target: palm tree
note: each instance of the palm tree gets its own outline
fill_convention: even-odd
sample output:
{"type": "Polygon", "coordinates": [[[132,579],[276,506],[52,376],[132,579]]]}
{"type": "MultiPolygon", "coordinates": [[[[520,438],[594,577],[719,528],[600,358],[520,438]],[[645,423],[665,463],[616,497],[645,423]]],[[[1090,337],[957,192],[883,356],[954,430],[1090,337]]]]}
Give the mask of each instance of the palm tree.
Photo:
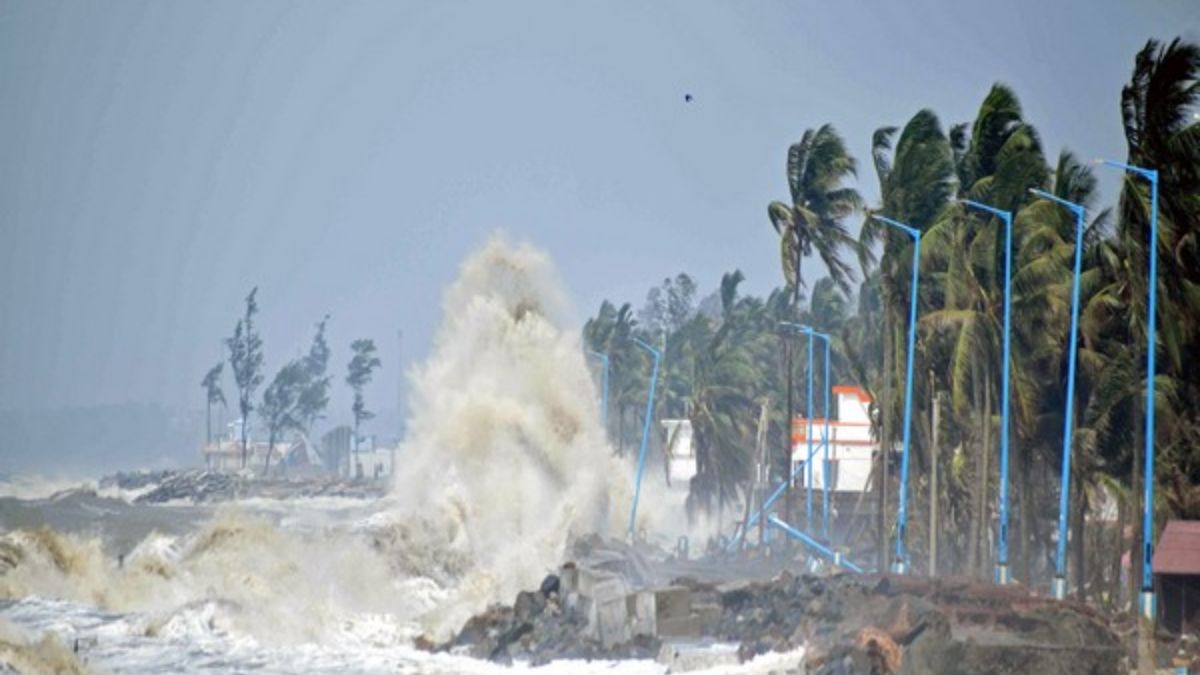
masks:
{"type": "Polygon", "coordinates": [[[585,344],[592,350],[608,354],[610,373],[610,406],[616,413],[616,453],[621,454],[632,435],[638,433],[636,423],[629,425],[627,437],[625,422],[630,413],[637,415],[637,410],[648,394],[646,375],[649,364],[644,352],[634,346],[631,338],[640,334],[631,304],[625,302],[619,309],[605,299],[600,306],[597,316],[587,321],[583,330],[585,344]]]}
{"type": "MultiPolygon", "coordinates": [[[[872,156],[880,185],[881,203],[875,211],[924,231],[930,226],[954,192],[954,164],[950,145],[936,116],[930,110],[920,110],[905,126],[896,145],[894,161],[890,153],[896,127],[884,127],[874,132],[872,156]]],[[[879,285],[883,309],[882,380],[871,389],[881,392],[882,429],[879,434],[881,448],[890,449],[896,440],[892,420],[898,418],[898,411],[903,405],[902,397],[893,394],[895,384],[901,377],[899,355],[903,352],[907,308],[909,304],[912,239],[879,223],[868,214],[860,231],[860,243],[864,251],[870,251],[882,238],[884,245],[879,264],[879,285]]],[[[889,451],[879,453],[876,486],[877,510],[876,522],[877,552],[881,565],[887,565],[886,535],[890,530],[887,519],[889,451]]]]}
{"type": "MultiPolygon", "coordinates": [[[[863,201],[856,189],[844,186],[846,180],[856,176],[856,162],[831,124],[826,124],[815,130],[806,130],[800,141],[788,148],[787,173],[791,204],[775,201],[768,205],[768,217],[780,238],[782,271],[790,296],[790,314],[794,318],[804,284],[802,261],[815,252],[827,267],[830,276],[839,287],[849,293],[853,272],[845,256],[846,250],[859,254],[858,244],[849,234],[843,221],[861,208],[863,201]]],[[[789,342],[784,342],[784,356],[787,385],[786,406],[788,425],[794,414],[794,373],[789,342]]],[[[775,462],[782,477],[790,474],[790,426],[785,441],[785,449],[775,462]]],[[[792,497],[790,490],[785,496],[784,517],[790,520],[792,497]]]]}
{"type": "MultiPolygon", "coordinates": [[[[996,389],[1001,380],[999,349],[1003,333],[1004,230],[954,205],[944,208],[924,235],[923,250],[930,252],[923,265],[937,282],[928,290],[939,299],[940,308],[925,312],[922,321],[930,330],[940,331],[952,346],[944,361],[953,407],[963,427],[982,429],[976,465],[968,541],[968,567],[985,567],[979,547],[988,518],[986,493],[991,439],[991,404],[999,398],[996,389]]],[[[1021,317],[1014,330],[1012,395],[1019,467],[1018,488],[1025,515],[1032,514],[1027,468],[1031,462],[1029,441],[1037,437],[1037,402],[1042,392],[1036,375],[1049,354],[1048,314],[1066,272],[1062,257],[1045,257],[1044,237],[1036,232],[1031,214],[1018,213],[1013,236],[1013,314],[1021,317]]],[[[961,160],[955,175],[971,182],[959,185],[960,194],[1017,213],[1029,199],[1028,188],[1045,186],[1048,172],[1035,129],[1023,121],[1020,103],[1010,89],[997,83],[985,98],[968,139],[959,130],[949,150],[961,160]]],[[[1016,537],[1024,576],[1028,577],[1027,538],[1024,532],[1016,537]]]]}
{"type": "Polygon", "coordinates": [[[848,293],[854,274],[845,256],[846,249],[857,253],[857,243],[849,234],[843,221],[861,208],[863,201],[857,190],[843,185],[846,180],[856,176],[857,163],[849,154],[844,142],[831,125],[827,124],[816,130],[806,130],[801,140],[788,148],[787,175],[791,198],[790,204],[779,201],[772,202],[768,207],[769,218],[781,241],[781,263],[785,280],[791,293],[793,308],[798,304],[802,289],[805,285],[802,273],[802,260],[815,252],[821,258],[834,281],[848,293]]]}
{"type": "Polygon", "coordinates": [[[212,407],[218,404],[224,407],[226,402],[220,383],[224,363],[222,360],[212,367],[206,374],[202,380],[201,385],[206,390],[206,443],[211,445],[212,441],[211,413],[212,407]]]}
{"type": "MultiPolygon", "coordinates": [[[[1168,501],[1185,508],[1195,501],[1187,496],[1200,479],[1200,462],[1190,459],[1200,455],[1200,387],[1187,369],[1200,355],[1200,255],[1200,225],[1196,225],[1200,204],[1200,126],[1191,115],[1200,99],[1200,46],[1176,39],[1165,45],[1150,39],[1137,55],[1131,81],[1122,89],[1122,114],[1128,150],[1128,163],[1156,169],[1159,173],[1160,201],[1158,239],[1152,252],[1159,260],[1159,343],[1153,347],[1164,354],[1157,373],[1144,375],[1155,378],[1160,394],[1154,406],[1161,422],[1156,440],[1161,463],[1159,476],[1167,477],[1168,501]]],[[[1117,239],[1129,265],[1125,292],[1129,344],[1142,353],[1145,330],[1146,267],[1149,256],[1149,194],[1145,182],[1127,176],[1120,198],[1117,239]]],[[[1134,443],[1133,484],[1141,484],[1139,449],[1134,443]]],[[[1133,547],[1133,568],[1140,568],[1141,547],[1133,547]]],[[[1134,541],[1142,541],[1140,519],[1134,518],[1134,541]]],[[[1135,493],[1133,508],[1140,511],[1140,495],[1135,493]]]]}

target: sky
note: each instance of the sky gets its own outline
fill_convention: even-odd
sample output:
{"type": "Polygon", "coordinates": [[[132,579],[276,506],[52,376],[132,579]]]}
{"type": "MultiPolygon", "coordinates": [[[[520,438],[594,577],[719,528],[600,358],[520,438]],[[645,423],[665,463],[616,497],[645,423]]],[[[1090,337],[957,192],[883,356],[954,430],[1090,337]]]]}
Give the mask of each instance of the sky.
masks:
{"type": "MultiPolygon", "coordinates": [[[[747,292],[763,293],[779,283],[778,248],[765,205],[786,195],[786,148],[808,128],[832,121],[860,162],[858,188],[872,201],[879,192],[868,154],[872,130],[902,124],[921,108],[933,108],[945,126],[970,119],[993,81],[1012,85],[1051,158],[1065,145],[1083,157],[1125,157],[1118,98],[1137,51],[1148,38],[1200,40],[1200,3],[1190,0],[813,2],[372,2],[0,0],[0,410],[33,411],[59,407],[143,403],[194,409],[204,406],[200,378],[220,358],[249,288],[258,286],[268,372],[307,349],[314,323],[327,313],[339,382],[353,338],[374,338],[385,366],[366,395],[381,408],[396,407],[401,370],[424,356],[441,316],[441,293],[465,257],[499,230],[550,252],[583,321],[604,298],[641,304],[648,286],[685,270],[707,291],[727,270],[743,269],[747,292]]],[[[345,386],[338,386],[333,406],[349,409],[345,386]]],[[[1104,189],[1114,195],[1116,176],[1105,176],[1104,189]]]]}

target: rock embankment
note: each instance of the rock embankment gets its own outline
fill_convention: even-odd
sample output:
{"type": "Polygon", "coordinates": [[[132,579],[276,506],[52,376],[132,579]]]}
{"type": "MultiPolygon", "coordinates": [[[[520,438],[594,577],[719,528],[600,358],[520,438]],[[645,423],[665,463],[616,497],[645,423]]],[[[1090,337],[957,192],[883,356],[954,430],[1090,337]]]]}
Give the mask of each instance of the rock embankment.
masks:
{"type": "Polygon", "coordinates": [[[429,648],[457,651],[500,662],[518,660],[541,663],[560,658],[649,658],[671,645],[715,642],[736,644],[742,661],[770,652],[785,652],[805,647],[803,672],[829,675],[860,673],[900,674],[969,672],[978,674],[1024,672],[1108,674],[1120,672],[1125,653],[1117,636],[1087,607],[1034,596],[1021,587],[1000,587],[964,581],[875,576],[796,576],[786,572],[769,581],[720,583],[681,579],[666,587],[626,592],[618,580],[567,565],[559,575],[548,577],[540,590],[520,593],[512,606],[495,606],[470,620],[450,642],[429,648]]]}
{"type": "Polygon", "coordinates": [[[199,470],[118,473],[100,481],[100,488],[113,487],[128,491],[142,491],[133,501],[143,504],[152,504],[172,502],[210,503],[249,498],[266,498],[281,499],[328,496],[366,499],[380,496],[386,492],[386,487],[379,482],[352,481],[336,477],[321,476],[298,478],[259,478],[240,474],[199,470]]]}

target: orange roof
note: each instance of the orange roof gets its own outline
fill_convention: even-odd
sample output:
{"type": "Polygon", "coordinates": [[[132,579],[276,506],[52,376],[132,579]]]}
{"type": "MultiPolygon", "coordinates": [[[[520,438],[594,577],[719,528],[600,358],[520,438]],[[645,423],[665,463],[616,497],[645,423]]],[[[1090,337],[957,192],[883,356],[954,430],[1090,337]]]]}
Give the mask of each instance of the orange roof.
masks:
{"type": "Polygon", "coordinates": [[[871,403],[871,396],[862,388],[854,385],[835,385],[831,388],[834,394],[856,395],[862,403],[871,403]]]}

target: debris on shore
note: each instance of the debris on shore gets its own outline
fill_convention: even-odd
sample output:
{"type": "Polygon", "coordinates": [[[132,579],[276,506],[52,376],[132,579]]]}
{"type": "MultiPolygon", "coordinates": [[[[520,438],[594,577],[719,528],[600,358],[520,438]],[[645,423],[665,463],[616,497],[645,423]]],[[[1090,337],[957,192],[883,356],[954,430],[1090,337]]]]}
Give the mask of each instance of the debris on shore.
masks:
{"type": "Polygon", "coordinates": [[[737,660],[743,662],[767,653],[804,650],[798,672],[828,675],[859,673],[899,674],[972,672],[978,674],[1024,672],[1109,674],[1121,672],[1126,653],[1121,641],[1096,612],[1085,606],[1036,596],[1021,586],[999,587],[966,580],[866,575],[815,576],[784,573],[765,581],[720,581],[680,578],[665,586],[630,590],[622,576],[569,563],[555,575],[549,575],[538,590],[519,593],[511,606],[493,606],[468,621],[446,644],[424,643],[427,649],[455,652],[506,663],[516,660],[538,665],[561,658],[598,659],[660,658],[672,651],[704,644],[734,646],[737,660]]]}

